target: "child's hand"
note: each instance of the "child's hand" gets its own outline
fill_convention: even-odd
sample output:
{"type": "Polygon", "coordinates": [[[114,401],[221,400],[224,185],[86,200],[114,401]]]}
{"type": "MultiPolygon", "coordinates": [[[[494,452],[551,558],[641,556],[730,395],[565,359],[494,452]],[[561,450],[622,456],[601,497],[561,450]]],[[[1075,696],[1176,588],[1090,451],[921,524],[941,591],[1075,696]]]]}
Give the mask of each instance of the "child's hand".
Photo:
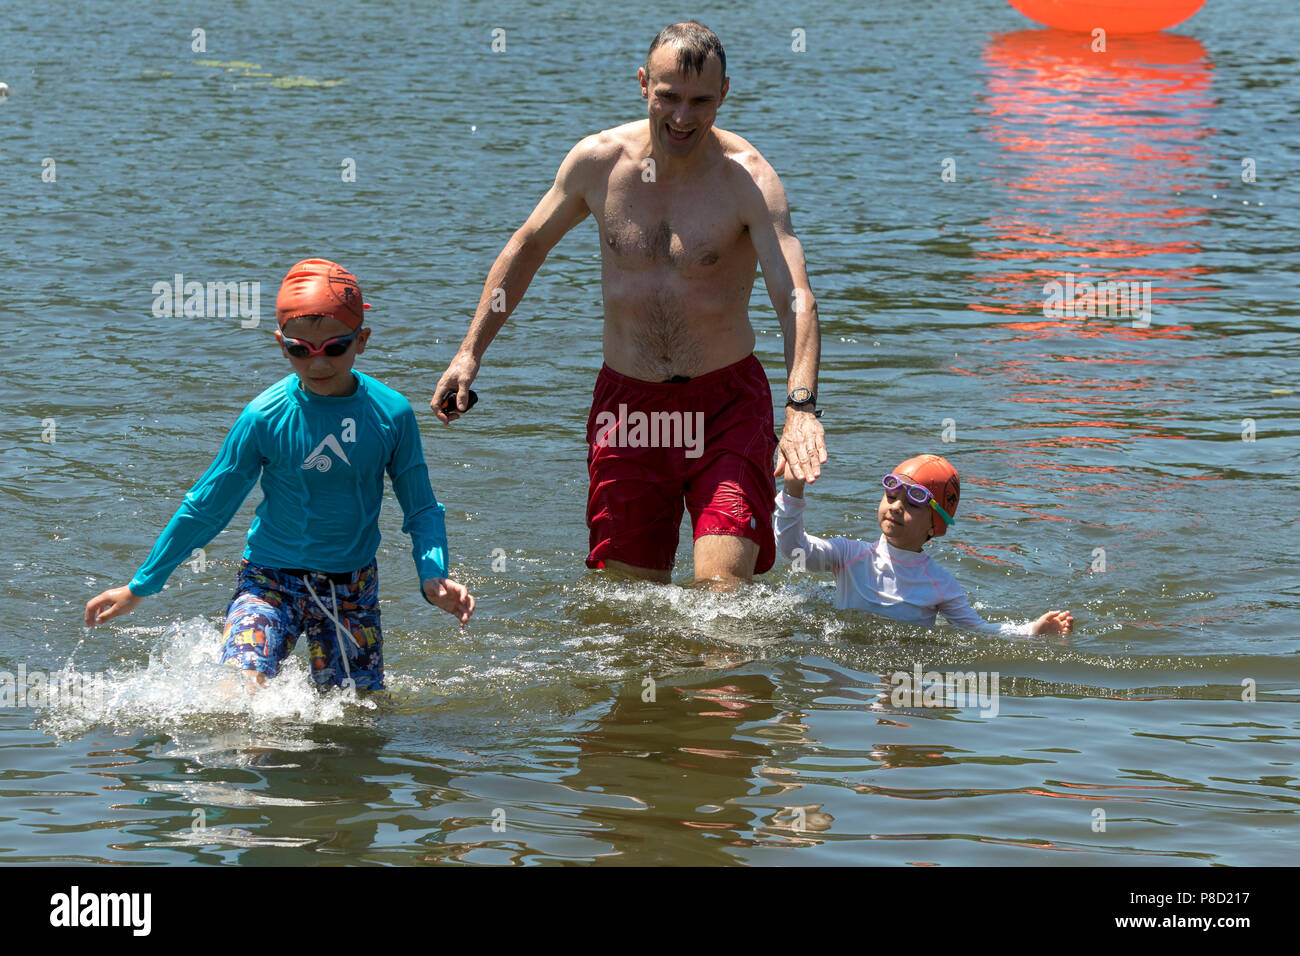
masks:
{"type": "Polygon", "coordinates": [[[805,481],[788,477],[784,479],[784,490],[785,494],[791,497],[802,499],[804,497],[805,481]]]}
{"type": "Polygon", "coordinates": [[[1047,612],[1034,622],[1031,633],[1035,635],[1045,633],[1068,633],[1072,630],[1073,622],[1072,614],[1067,610],[1065,611],[1055,611],[1047,612]]]}
{"type": "Polygon", "coordinates": [[[84,624],[91,627],[132,611],[138,606],[142,599],[129,590],[128,586],[124,586],[107,590],[88,601],[85,609],[84,624]]]}
{"type": "Polygon", "coordinates": [[[473,612],[475,605],[475,600],[466,587],[448,578],[433,578],[425,580],[422,584],[422,590],[431,603],[458,618],[463,627],[473,612]]]}

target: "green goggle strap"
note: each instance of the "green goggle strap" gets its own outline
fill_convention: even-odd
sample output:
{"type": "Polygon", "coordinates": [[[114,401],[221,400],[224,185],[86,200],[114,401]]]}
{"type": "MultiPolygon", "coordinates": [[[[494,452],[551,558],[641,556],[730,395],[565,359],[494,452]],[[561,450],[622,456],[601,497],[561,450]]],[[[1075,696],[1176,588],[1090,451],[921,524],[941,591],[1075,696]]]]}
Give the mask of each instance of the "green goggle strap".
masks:
{"type": "Polygon", "coordinates": [[[940,506],[938,504],[936,500],[932,498],[930,502],[933,509],[949,524],[955,524],[955,519],[950,515],[940,506]]]}

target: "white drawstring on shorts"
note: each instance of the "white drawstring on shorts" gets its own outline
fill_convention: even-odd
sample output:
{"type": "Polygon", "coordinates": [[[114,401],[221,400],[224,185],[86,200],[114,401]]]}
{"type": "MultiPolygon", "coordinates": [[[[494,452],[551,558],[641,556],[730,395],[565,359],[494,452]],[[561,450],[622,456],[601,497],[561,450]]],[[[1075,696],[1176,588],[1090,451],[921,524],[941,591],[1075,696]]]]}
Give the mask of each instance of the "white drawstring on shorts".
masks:
{"type": "MultiPolygon", "coordinates": [[[[336,641],[342,660],[346,678],[351,683],[351,677],[348,656],[342,641],[341,630],[345,629],[337,611],[337,601],[333,579],[330,580],[332,611],[327,609],[311,585],[306,576],[302,578],[304,584],[319,608],[334,623],[336,641]]],[[[348,640],[352,640],[350,632],[348,640]]]]}

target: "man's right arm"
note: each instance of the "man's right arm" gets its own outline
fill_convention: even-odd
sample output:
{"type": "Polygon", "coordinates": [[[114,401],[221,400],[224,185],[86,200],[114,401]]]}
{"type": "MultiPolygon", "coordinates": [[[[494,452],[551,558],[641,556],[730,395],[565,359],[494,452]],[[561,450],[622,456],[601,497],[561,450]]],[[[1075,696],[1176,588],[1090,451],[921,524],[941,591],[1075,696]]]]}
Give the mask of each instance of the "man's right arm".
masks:
{"type": "Polygon", "coordinates": [[[524,223],[505,245],[491,268],[470,327],[457,353],[439,381],[430,405],[444,423],[454,420],[467,407],[469,386],[476,377],[484,352],[519,303],[537,270],[559,240],[590,213],[586,198],[589,177],[597,154],[599,138],[597,134],[585,138],[572,148],[560,166],[553,184],[524,223]],[[448,415],[440,409],[445,396],[454,392],[457,396],[457,410],[448,415]]]}

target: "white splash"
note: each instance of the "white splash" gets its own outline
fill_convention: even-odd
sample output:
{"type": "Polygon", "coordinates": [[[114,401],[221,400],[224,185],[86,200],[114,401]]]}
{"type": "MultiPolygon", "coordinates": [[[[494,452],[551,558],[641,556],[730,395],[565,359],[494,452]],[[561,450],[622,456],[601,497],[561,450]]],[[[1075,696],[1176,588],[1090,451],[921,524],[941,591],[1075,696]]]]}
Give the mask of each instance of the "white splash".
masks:
{"type": "MultiPolygon", "coordinates": [[[[207,620],[200,617],[166,627],[144,667],[110,668],[93,676],[96,692],[61,697],[42,710],[37,726],[57,737],[76,736],[98,726],[177,730],[209,726],[235,716],[242,728],[255,730],[283,721],[312,724],[356,724],[360,709],[375,710],[375,701],[359,697],[352,689],[334,689],[321,694],[312,683],[300,639],[297,651],[284,662],[277,677],[255,693],[248,692],[234,669],[219,663],[221,632],[207,620]]],[[[80,672],[84,684],[88,674],[80,672]]]]}

